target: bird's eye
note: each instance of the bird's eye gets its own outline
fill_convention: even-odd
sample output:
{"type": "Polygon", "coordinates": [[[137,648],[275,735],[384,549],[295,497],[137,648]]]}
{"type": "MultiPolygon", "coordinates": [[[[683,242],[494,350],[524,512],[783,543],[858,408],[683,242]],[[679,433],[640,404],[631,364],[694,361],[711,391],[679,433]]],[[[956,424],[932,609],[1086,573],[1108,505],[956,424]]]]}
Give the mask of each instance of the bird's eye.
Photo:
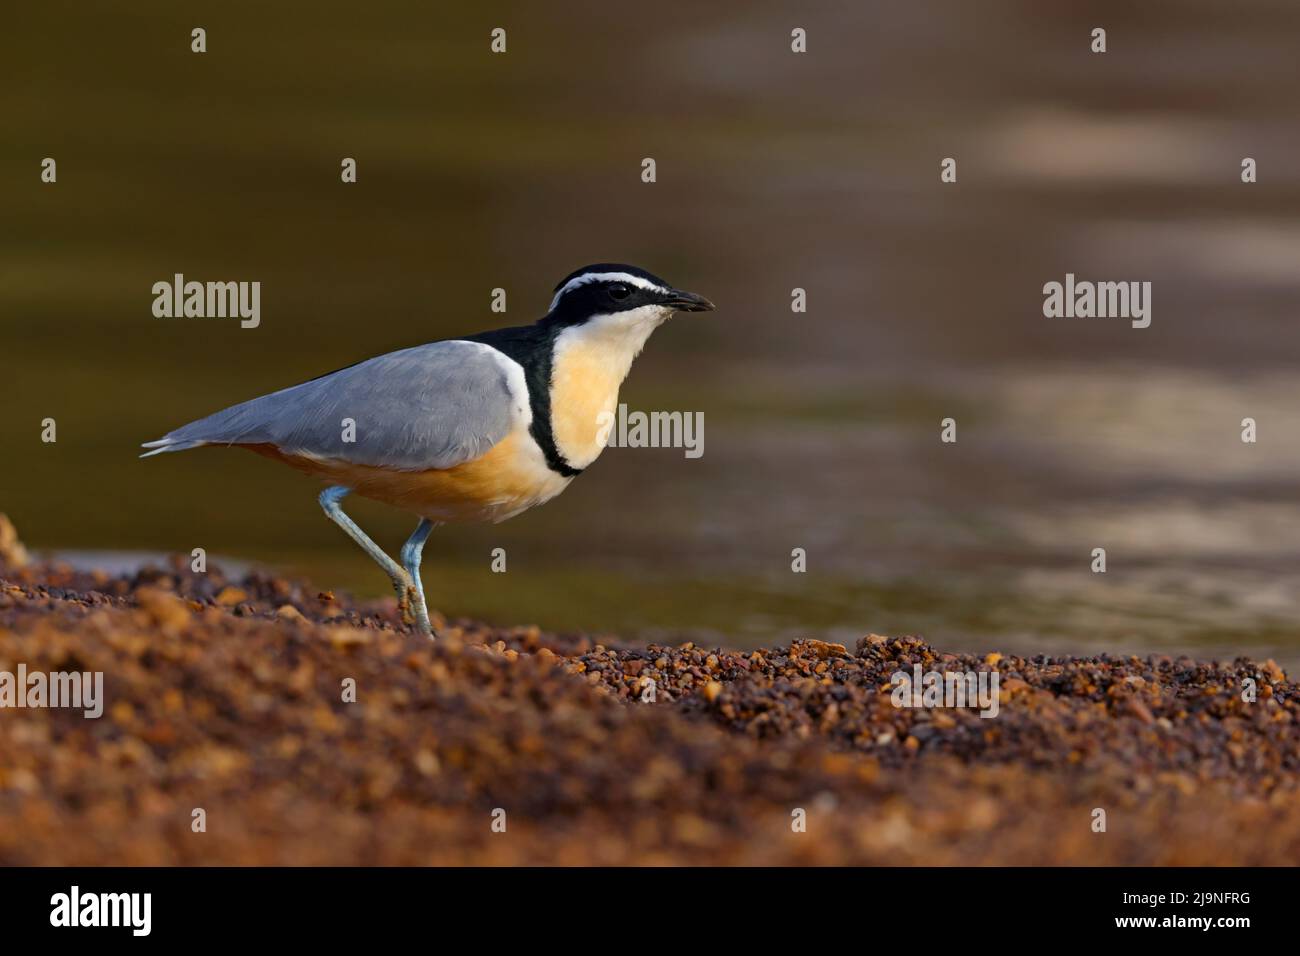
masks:
{"type": "Polygon", "coordinates": [[[631,290],[628,285],[621,283],[612,284],[608,289],[609,295],[616,300],[621,300],[627,298],[630,294],[631,290]]]}

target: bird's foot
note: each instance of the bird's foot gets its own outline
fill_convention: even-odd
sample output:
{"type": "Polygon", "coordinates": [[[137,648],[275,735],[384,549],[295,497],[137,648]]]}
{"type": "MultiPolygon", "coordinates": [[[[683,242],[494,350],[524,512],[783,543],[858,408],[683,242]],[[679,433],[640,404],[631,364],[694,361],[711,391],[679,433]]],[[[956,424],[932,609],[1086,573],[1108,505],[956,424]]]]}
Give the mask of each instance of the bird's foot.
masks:
{"type": "Polygon", "coordinates": [[[416,627],[422,634],[432,640],[437,639],[437,634],[433,629],[430,621],[427,609],[422,601],[417,616],[416,627]]]}
{"type": "Polygon", "coordinates": [[[393,577],[391,582],[397,599],[397,611],[402,622],[407,625],[416,624],[417,617],[418,593],[414,584],[408,576],[404,575],[400,577],[393,577]]]}
{"type": "Polygon", "coordinates": [[[431,625],[425,601],[423,595],[417,587],[413,586],[408,590],[409,607],[413,619],[406,622],[412,625],[421,633],[432,640],[437,637],[431,625]]]}
{"type": "Polygon", "coordinates": [[[403,623],[409,626],[418,624],[419,619],[419,610],[420,604],[418,592],[413,584],[407,584],[399,600],[399,610],[402,615],[403,623]]]}
{"type": "Polygon", "coordinates": [[[413,628],[431,639],[435,639],[436,635],[432,628],[424,600],[417,585],[413,583],[395,581],[394,586],[398,599],[398,610],[403,624],[413,628]]]}

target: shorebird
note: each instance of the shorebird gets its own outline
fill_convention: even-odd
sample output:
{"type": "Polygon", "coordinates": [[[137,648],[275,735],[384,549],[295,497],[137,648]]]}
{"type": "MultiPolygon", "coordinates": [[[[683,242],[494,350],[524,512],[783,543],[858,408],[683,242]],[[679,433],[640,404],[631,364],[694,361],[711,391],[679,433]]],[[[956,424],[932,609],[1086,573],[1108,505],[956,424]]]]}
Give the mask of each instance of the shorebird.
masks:
{"type": "Polygon", "coordinates": [[[651,333],[676,312],[713,311],[710,300],[675,288],[645,270],[622,264],[594,264],[575,271],[559,283],[546,315],[532,325],[494,330],[390,352],[300,384],[226,408],[144,444],[144,457],[210,445],[243,447],[329,483],[318,499],[326,514],[385,571],[394,587],[403,619],[433,638],[420,572],[423,547],[432,529],[443,522],[503,521],[554,497],[599,456],[622,382],[651,333]],[[420,520],[395,561],[342,510],[341,500],[353,493],[416,514],[420,520]]]}

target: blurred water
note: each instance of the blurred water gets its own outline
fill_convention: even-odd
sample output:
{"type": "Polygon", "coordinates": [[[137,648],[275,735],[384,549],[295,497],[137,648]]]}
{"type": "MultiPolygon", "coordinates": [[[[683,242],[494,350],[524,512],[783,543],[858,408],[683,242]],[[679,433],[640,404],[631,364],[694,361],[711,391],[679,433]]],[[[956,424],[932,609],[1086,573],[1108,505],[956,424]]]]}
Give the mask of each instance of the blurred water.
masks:
{"type": "MultiPolygon", "coordinates": [[[[611,449],[557,501],[500,527],[440,529],[427,547],[430,600],[450,612],[647,637],[767,644],[792,637],[916,631],[952,649],[1247,653],[1296,665],[1297,456],[1300,187],[1294,65],[1300,50],[1300,7],[1261,0],[1236,9],[1205,1],[1159,7],[941,3],[716,7],[666,2],[654,29],[616,5],[504,5],[483,11],[396,4],[314,4],[310,17],[244,2],[197,13],[154,2],[125,13],[54,2],[17,11],[3,51],[13,82],[0,87],[7,129],[0,151],[0,320],[3,324],[0,504],[35,549],[184,551],[195,547],[309,573],[321,584],[383,594],[384,581],[318,513],[312,483],[247,454],[207,450],[140,463],[134,446],[200,414],[390,349],[504,323],[488,309],[491,288],[508,289],[511,324],[537,317],[558,278],[587,261],[632,260],[720,303],[717,315],[680,317],[654,336],[622,396],[631,408],[703,411],[705,456],[664,449],[611,449]],[[151,317],[151,284],[173,275],[262,281],[263,326],[151,317]],[[1065,276],[1153,282],[1153,324],[1043,318],[1041,286],[1065,276]],[[1109,28],[1111,53],[1090,55],[1086,36],[1097,22],[1109,28]],[[189,54],[188,31],[202,19],[210,52],[189,54]],[[509,53],[487,53],[488,30],[507,26],[509,53]],[[359,183],[338,183],[340,157],[358,157],[359,183]],[[808,29],[810,53],[789,53],[790,26],[808,29]],[[38,183],[43,156],[59,159],[58,185],[38,183]],[[939,159],[958,158],[958,183],[939,183],[939,159]],[[1241,157],[1258,159],[1260,182],[1239,182],[1241,157]],[[40,420],[57,418],[58,444],[40,443],[40,420]],[[808,289],[809,312],[789,312],[793,287],[808,289]],[[659,182],[639,182],[642,157],[657,159],[659,182]],[[808,573],[790,573],[793,547],[808,549],[808,573]],[[1092,548],[1108,549],[1107,574],[1089,571],[1092,548]],[[1240,420],[1258,420],[1259,442],[1240,442],[1240,420]],[[946,416],[958,420],[957,444],[937,440],[946,416]],[[488,570],[495,546],[509,553],[506,575],[488,570]]],[[[379,506],[358,504],[357,519],[395,549],[411,522],[379,506]]]]}

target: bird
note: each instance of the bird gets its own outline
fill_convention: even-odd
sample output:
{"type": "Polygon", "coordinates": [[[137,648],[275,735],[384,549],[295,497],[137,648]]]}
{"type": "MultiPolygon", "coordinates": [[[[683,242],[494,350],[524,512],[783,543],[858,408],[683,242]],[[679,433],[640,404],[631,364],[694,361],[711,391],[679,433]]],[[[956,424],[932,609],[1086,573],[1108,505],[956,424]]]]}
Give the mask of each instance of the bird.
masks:
{"type": "Polygon", "coordinates": [[[675,313],[714,311],[714,304],[702,296],[680,290],[644,269],[620,263],[597,263],[572,272],[558,283],[546,314],[531,325],[496,329],[400,349],[229,407],[143,443],[143,458],[207,446],[242,447],[327,483],[318,500],[325,513],[388,575],[404,622],[434,640],[420,570],[425,542],[434,528],[446,522],[501,522],[554,498],[599,457],[622,384],[650,335],[675,313]],[[342,500],[352,493],[417,515],[418,523],[395,561],[342,510],[342,500]]]}

